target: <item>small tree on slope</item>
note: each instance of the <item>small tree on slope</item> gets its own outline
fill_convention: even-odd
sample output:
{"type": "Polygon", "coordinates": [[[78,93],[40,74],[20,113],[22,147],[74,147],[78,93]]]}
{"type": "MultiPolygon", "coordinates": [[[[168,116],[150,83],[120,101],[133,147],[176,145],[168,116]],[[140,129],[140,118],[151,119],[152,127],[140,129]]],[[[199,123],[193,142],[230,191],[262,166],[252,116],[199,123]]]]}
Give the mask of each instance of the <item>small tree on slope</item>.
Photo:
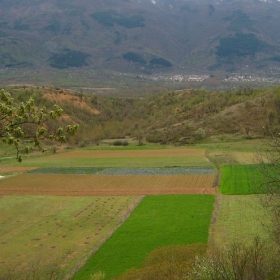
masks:
{"type": "Polygon", "coordinates": [[[14,100],[10,94],[1,88],[0,93],[0,140],[4,143],[14,146],[17,152],[16,157],[18,162],[22,162],[21,151],[28,153],[32,145],[42,150],[41,143],[46,139],[58,142],[66,142],[67,138],[67,135],[74,135],[78,128],[78,124],[68,125],[65,127],[59,127],[53,130],[49,129],[48,123],[57,121],[55,120],[63,115],[63,111],[56,103],[51,111],[44,107],[37,108],[32,98],[25,102],[21,102],[20,104],[15,104],[14,100]]]}

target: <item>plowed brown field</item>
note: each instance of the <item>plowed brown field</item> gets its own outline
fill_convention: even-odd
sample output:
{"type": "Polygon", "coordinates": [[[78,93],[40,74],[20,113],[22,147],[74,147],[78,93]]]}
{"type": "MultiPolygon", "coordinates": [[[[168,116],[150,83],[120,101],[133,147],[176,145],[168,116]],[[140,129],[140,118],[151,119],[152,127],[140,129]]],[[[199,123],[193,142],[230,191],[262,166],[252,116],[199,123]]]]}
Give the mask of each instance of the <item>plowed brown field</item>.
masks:
{"type": "Polygon", "coordinates": [[[137,158],[142,157],[140,158],[147,157],[181,157],[196,156],[201,157],[205,156],[205,149],[196,149],[176,148],[173,149],[169,149],[149,150],[116,150],[112,151],[104,150],[85,150],[73,151],[64,153],[56,154],[49,156],[49,158],[106,158],[137,158]]]}
{"type": "Polygon", "coordinates": [[[21,172],[19,173],[24,172],[30,170],[36,169],[38,167],[0,167],[0,173],[6,173],[17,172],[21,172]]]}
{"type": "Polygon", "coordinates": [[[55,174],[49,175],[39,174],[23,174],[18,176],[10,178],[0,181],[0,195],[17,195],[21,194],[52,195],[86,196],[105,195],[147,195],[151,194],[155,195],[160,194],[213,194],[217,191],[213,186],[215,175],[135,175],[131,176],[99,175],[59,175],[55,174]]]}

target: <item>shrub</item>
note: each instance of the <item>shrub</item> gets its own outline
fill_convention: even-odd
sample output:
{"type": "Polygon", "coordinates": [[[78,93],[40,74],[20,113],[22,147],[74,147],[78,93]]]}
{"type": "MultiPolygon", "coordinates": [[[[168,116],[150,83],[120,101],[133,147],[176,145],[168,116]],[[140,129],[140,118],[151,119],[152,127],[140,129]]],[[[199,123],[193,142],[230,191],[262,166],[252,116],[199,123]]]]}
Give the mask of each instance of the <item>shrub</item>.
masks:
{"type": "Polygon", "coordinates": [[[275,250],[271,250],[271,248],[257,238],[254,241],[251,245],[233,243],[228,249],[222,250],[217,250],[209,251],[207,255],[201,257],[197,257],[194,267],[189,279],[196,280],[238,280],[261,279],[266,279],[275,280],[279,279],[280,274],[279,259],[279,253],[275,250]]]}
{"type": "Polygon", "coordinates": [[[167,60],[163,58],[154,58],[150,60],[150,64],[153,65],[155,65],[167,67],[172,67],[172,63],[167,60]]]}
{"type": "Polygon", "coordinates": [[[124,140],[115,140],[113,143],[114,146],[128,146],[129,145],[128,141],[124,140]]]}
{"type": "Polygon", "coordinates": [[[129,61],[136,62],[144,64],[146,64],[146,62],[142,56],[140,54],[132,52],[128,52],[124,54],[123,57],[125,59],[129,61]]]}

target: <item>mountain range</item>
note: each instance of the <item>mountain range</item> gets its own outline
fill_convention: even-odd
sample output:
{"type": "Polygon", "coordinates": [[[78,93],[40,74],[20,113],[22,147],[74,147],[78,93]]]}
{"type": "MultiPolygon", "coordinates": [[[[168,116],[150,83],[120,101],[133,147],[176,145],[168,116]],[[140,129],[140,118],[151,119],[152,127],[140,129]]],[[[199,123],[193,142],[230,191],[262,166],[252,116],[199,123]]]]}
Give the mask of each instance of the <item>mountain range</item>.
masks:
{"type": "Polygon", "coordinates": [[[81,71],[111,71],[123,73],[143,74],[168,73],[210,73],[221,72],[226,73],[246,71],[251,72],[271,73],[280,69],[280,38],[279,34],[280,18],[280,1],[266,0],[261,1],[255,0],[93,0],[0,0],[0,68],[3,72],[13,69],[30,69],[43,72],[57,69],[61,71],[69,71],[73,69],[81,71]]]}

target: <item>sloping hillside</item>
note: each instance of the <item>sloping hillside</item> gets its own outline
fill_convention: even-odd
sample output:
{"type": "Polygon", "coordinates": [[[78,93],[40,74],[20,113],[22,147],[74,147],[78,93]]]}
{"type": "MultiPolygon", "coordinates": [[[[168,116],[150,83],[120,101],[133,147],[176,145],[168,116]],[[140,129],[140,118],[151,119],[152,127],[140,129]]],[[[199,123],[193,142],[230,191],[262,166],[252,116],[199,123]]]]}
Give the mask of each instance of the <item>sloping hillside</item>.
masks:
{"type": "Polygon", "coordinates": [[[40,87],[28,87],[24,88],[15,86],[8,89],[18,101],[23,100],[31,96],[35,99],[36,105],[49,107],[56,103],[64,109],[64,116],[61,121],[78,123],[80,127],[78,135],[72,140],[72,144],[85,145],[96,143],[102,139],[115,138],[134,137],[140,141],[145,140],[158,143],[191,144],[214,136],[229,135],[236,137],[252,138],[265,136],[272,132],[279,131],[280,123],[279,107],[280,101],[280,88],[256,89],[245,88],[247,89],[224,92],[212,92],[204,90],[190,90],[176,91],[136,98],[132,97],[118,97],[98,95],[89,95],[60,88],[40,87]]]}

